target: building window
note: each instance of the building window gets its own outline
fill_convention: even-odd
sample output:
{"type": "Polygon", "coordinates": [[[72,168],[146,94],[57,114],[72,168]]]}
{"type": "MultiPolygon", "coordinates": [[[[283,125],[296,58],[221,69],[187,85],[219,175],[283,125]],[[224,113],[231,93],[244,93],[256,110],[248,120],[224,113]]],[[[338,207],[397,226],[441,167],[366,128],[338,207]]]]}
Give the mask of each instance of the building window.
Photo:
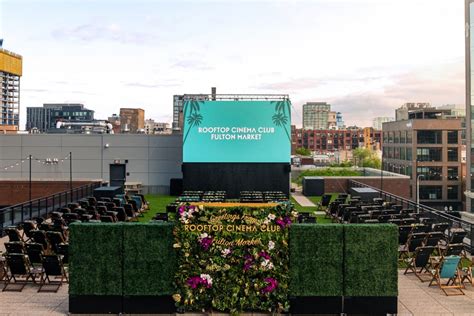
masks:
{"type": "Polygon", "coordinates": [[[406,131],[401,131],[400,136],[400,143],[404,144],[405,142],[406,144],[406,131]]]}
{"type": "Polygon", "coordinates": [[[447,170],[447,174],[448,180],[454,181],[459,179],[458,176],[458,167],[448,167],[447,170]]]}
{"type": "Polygon", "coordinates": [[[388,134],[387,132],[383,132],[383,142],[387,142],[388,134]]]}
{"type": "Polygon", "coordinates": [[[458,149],[456,148],[448,148],[448,161],[458,161],[458,149]]]}
{"type": "Polygon", "coordinates": [[[394,134],[393,136],[394,133],[393,132],[389,132],[388,135],[388,143],[393,143],[394,134]]]}
{"type": "Polygon", "coordinates": [[[417,148],[417,161],[442,161],[442,149],[440,148],[417,148]]]}
{"type": "Polygon", "coordinates": [[[447,140],[448,144],[458,144],[458,131],[447,131],[447,140]]]}
{"type": "Polygon", "coordinates": [[[394,150],[394,159],[400,159],[400,149],[399,147],[395,147],[394,150]]]}
{"type": "Polygon", "coordinates": [[[394,143],[398,143],[396,144],[400,143],[400,132],[394,132],[394,143]]]}
{"type": "Polygon", "coordinates": [[[448,186],[447,189],[447,199],[452,200],[457,200],[458,198],[458,186],[456,185],[452,186],[448,186]]]}
{"type": "Polygon", "coordinates": [[[407,144],[411,144],[412,142],[412,131],[407,131],[406,134],[406,142],[407,144]]]}
{"type": "Polygon", "coordinates": [[[423,175],[423,180],[431,181],[435,181],[442,180],[442,167],[417,167],[417,175],[423,175]]]}
{"type": "Polygon", "coordinates": [[[412,149],[410,148],[406,148],[406,160],[411,161],[412,159],[412,149]]]}
{"type": "Polygon", "coordinates": [[[419,189],[419,196],[420,200],[438,200],[442,199],[442,186],[420,186],[419,189]]]}
{"type": "Polygon", "coordinates": [[[401,147],[400,150],[400,159],[402,160],[406,160],[406,149],[405,147],[401,147]]]}
{"type": "Polygon", "coordinates": [[[417,131],[417,140],[418,144],[441,144],[442,142],[442,135],[441,131],[437,130],[431,131],[433,130],[419,130],[421,131],[417,131]]]}

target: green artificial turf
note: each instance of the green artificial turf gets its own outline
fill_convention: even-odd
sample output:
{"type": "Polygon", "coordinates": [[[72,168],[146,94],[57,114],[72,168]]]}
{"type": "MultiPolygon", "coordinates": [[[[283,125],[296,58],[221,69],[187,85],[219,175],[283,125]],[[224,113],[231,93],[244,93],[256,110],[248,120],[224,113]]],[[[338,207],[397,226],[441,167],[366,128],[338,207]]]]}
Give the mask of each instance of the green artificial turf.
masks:
{"type": "MultiPolygon", "coordinates": [[[[317,210],[316,207],[302,207],[291,195],[291,203],[293,203],[295,208],[298,212],[302,212],[311,213],[317,210]]],[[[325,218],[325,215],[315,215],[317,223],[330,223],[332,222],[331,219],[325,218]]]]}
{"type": "Polygon", "coordinates": [[[149,203],[150,208],[147,213],[145,213],[143,217],[139,217],[139,222],[148,222],[158,213],[165,213],[166,211],[166,206],[171,203],[175,201],[177,198],[176,196],[162,195],[156,195],[148,194],[150,195],[145,195],[145,198],[149,203]]]}
{"type": "MultiPolygon", "coordinates": [[[[307,196],[307,198],[313,202],[313,203],[317,205],[319,203],[320,203],[322,196],[307,196]]],[[[327,193],[331,195],[331,202],[335,200],[339,194],[340,193],[327,193]]]]}

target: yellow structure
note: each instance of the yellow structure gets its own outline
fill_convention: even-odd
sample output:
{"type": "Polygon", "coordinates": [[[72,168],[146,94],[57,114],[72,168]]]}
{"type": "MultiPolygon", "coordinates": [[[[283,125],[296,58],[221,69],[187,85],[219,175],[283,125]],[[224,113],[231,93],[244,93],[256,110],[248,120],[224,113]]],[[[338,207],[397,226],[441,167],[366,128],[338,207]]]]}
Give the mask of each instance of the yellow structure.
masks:
{"type": "Polygon", "coordinates": [[[1,108],[0,115],[0,133],[19,131],[19,111],[20,89],[20,78],[22,75],[22,56],[0,48],[0,104],[1,108]]]}

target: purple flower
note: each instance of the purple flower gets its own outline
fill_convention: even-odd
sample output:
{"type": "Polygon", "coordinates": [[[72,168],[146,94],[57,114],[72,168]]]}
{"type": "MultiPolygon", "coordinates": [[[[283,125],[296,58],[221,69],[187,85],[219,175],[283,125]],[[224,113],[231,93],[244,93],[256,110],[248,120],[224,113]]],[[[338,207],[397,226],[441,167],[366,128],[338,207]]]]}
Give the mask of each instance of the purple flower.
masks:
{"type": "Polygon", "coordinates": [[[265,278],[264,280],[267,284],[268,285],[261,289],[261,293],[264,294],[272,292],[278,287],[278,282],[276,279],[272,278],[265,278]]]}
{"type": "Polygon", "coordinates": [[[248,271],[251,267],[253,263],[252,261],[246,261],[244,264],[243,270],[246,271],[248,271]]]}
{"type": "Polygon", "coordinates": [[[199,284],[201,284],[202,280],[201,277],[197,276],[193,276],[193,277],[188,278],[187,283],[192,289],[196,289],[199,284]]]}
{"type": "Polygon", "coordinates": [[[185,211],[185,206],[183,205],[179,207],[178,212],[181,217],[185,211]]]}
{"type": "Polygon", "coordinates": [[[292,223],[291,218],[290,220],[290,216],[289,218],[288,216],[283,219],[283,220],[286,226],[290,226],[292,223]]]}
{"type": "Polygon", "coordinates": [[[200,243],[202,248],[207,251],[211,246],[213,242],[213,241],[212,237],[206,237],[202,239],[201,238],[200,243]]]}
{"type": "Polygon", "coordinates": [[[284,228],[286,224],[285,223],[282,219],[278,219],[274,222],[276,222],[276,224],[283,228],[284,228]]]}
{"type": "Polygon", "coordinates": [[[265,258],[263,259],[269,260],[271,259],[270,255],[266,252],[265,251],[261,251],[259,254],[259,256],[265,258]]]}

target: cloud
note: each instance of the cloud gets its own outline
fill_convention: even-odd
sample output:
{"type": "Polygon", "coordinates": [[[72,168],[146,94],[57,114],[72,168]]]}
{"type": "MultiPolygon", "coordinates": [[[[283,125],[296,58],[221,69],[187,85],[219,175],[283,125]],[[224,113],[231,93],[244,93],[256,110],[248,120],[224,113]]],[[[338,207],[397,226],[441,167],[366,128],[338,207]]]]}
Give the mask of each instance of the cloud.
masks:
{"type": "Polygon", "coordinates": [[[331,84],[335,83],[352,82],[360,82],[364,83],[381,79],[384,77],[378,76],[352,77],[348,76],[342,76],[340,77],[316,77],[312,78],[310,77],[291,79],[293,80],[278,82],[270,83],[266,83],[255,86],[255,88],[265,90],[289,91],[293,91],[310,89],[314,89],[322,86],[331,84]]]}
{"type": "Polygon", "coordinates": [[[21,91],[28,92],[33,92],[40,93],[49,92],[49,90],[47,89],[42,89],[28,88],[24,88],[22,89],[21,90],[21,91]]]}
{"type": "MultiPolygon", "coordinates": [[[[346,125],[357,125],[363,127],[372,126],[372,119],[378,116],[385,116],[394,117],[396,109],[406,102],[428,102],[435,106],[446,104],[464,104],[465,92],[464,61],[463,58],[437,65],[421,67],[408,70],[404,72],[383,77],[386,83],[381,89],[366,91],[358,91],[348,94],[334,95],[321,101],[325,101],[331,104],[333,111],[342,112],[346,125]]],[[[302,104],[316,99],[305,98],[300,100],[294,100],[295,108],[293,119],[293,124],[301,125],[302,104]]],[[[379,76],[361,76],[358,80],[378,80],[379,76]]]]}
{"type": "Polygon", "coordinates": [[[211,70],[215,68],[211,66],[205,62],[195,59],[185,59],[174,63],[172,66],[174,68],[190,69],[197,70],[211,70]]]}
{"type": "Polygon", "coordinates": [[[153,88],[172,87],[178,86],[181,84],[175,83],[171,83],[153,84],[146,84],[138,82],[133,82],[129,83],[125,83],[125,86],[133,87],[146,88],[153,88]]]}
{"type": "Polygon", "coordinates": [[[157,39],[153,33],[138,32],[122,29],[119,25],[114,23],[106,25],[100,24],[89,24],[84,24],[73,27],[53,30],[51,34],[55,40],[61,40],[97,41],[107,40],[124,44],[147,44],[157,39]]]}

